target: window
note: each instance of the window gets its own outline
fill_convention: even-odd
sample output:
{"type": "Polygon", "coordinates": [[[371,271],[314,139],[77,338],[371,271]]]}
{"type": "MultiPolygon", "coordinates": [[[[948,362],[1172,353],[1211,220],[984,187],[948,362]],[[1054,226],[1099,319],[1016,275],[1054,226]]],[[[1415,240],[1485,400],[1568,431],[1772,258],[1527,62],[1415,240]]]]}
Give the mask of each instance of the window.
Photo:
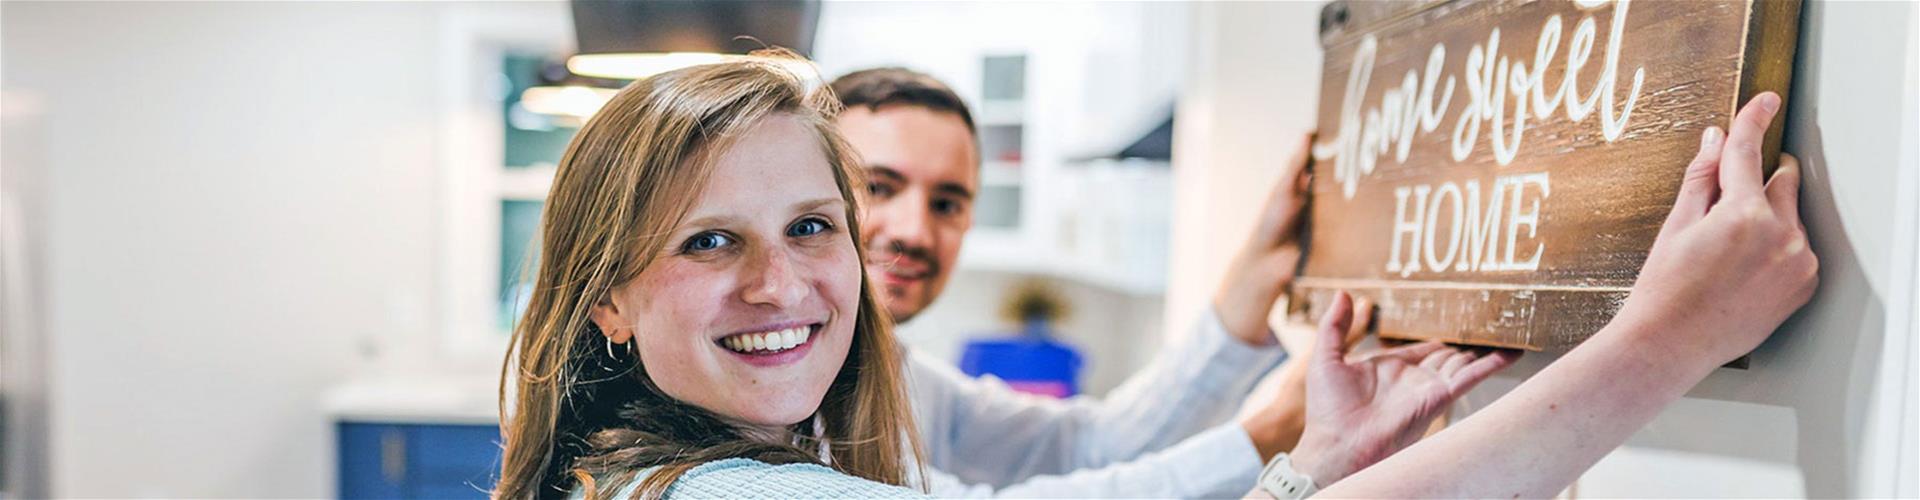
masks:
{"type": "Polygon", "coordinates": [[[526,88],[541,83],[544,66],[566,54],[573,38],[566,4],[511,3],[485,4],[442,12],[436,97],[440,110],[436,118],[441,215],[438,231],[435,306],[441,349],[448,361],[478,366],[497,365],[531,288],[522,279],[539,258],[536,244],[541,212],[560,157],[578,125],[526,111],[518,99],[526,88]]]}
{"type": "Polygon", "coordinates": [[[499,68],[506,90],[501,96],[502,163],[499,167],[502,181],[497,191],[499,216],[499,265],[494,295],[497,299],[496,313],[498,333],[505,334],[521,316],[531,292],[531,274],[538,262],[538,231],[541,211],[554,174],[566,147],[578,128],[557,118],[528,111],[519,100],[525,90],[539,84],[542,72],[558,61],[541,55],[509,52],[501,56],[499,68]]]}

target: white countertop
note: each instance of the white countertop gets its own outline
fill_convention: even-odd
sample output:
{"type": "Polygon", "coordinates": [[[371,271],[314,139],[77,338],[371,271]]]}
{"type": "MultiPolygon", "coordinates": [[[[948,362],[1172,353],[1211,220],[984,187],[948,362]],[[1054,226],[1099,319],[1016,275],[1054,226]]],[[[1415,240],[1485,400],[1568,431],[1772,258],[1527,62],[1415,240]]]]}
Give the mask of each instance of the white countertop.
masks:
{"type": "Polygon", "coordinates": [[[360,378],[333,388],[327,392],[324,401],[325,411],[334,419],[340,421],[394,423],[433,424],[497,425],[499,417],[497,377],[426,374],[395,374],[360,378]]]}

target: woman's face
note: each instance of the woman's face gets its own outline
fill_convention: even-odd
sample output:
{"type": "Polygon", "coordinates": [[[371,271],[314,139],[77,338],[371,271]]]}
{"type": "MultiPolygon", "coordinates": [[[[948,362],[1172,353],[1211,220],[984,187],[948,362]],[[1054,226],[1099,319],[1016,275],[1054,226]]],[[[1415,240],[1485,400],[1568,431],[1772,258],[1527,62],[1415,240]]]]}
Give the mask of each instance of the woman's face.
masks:
{"type": "Polygon", "coordinates": [[[775,115],[761,121],[720,156],[709,181],[682,222],[671,230],[667,244],[646,269],[595,308],[593,320],[617,342],[631,334],[650,379],[669,396],[754,427],[769,428],[794,424],[813,414],[846,358],[852,342],[860,285],[860,263],[845,220],[846,206],[818,137],[811,128],[791,116],[775,115]]]}

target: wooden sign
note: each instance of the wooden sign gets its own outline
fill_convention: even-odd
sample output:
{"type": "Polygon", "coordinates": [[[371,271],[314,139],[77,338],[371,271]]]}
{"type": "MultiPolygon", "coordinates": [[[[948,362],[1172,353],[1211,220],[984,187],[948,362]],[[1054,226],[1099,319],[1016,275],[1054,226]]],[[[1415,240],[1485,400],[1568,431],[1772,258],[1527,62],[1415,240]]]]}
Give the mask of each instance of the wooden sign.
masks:
{"type": "MultiPolygon", "coordinates": [[[[1335,290],[1345,290],[1378,304],[1376,323],[1382,336],[1539,350],[1569,347],[1602,328],[1621,307],[1677,194],[1685,170],[1707,126],[1728,127],[1738,106],[1763,90],[1786,94],[1797,34],[1798,0],[1532,0],[1333,1],[1322,12],[1322,43],[1326,52],[1312,169],[1311,234],[1306,261],[1293,296],[1317,318],[1335,290]]],[[[1777,158],[1781,120],[1776,120],[1763,147],[1769,172],[1777,158]]]]}

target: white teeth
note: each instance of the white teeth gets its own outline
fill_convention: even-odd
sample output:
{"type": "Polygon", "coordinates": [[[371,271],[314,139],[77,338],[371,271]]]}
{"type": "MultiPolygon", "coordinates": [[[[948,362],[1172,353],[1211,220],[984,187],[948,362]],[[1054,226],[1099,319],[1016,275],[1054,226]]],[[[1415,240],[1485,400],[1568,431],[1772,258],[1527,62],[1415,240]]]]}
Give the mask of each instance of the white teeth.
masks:
{"type": "Polygon", "coordinates": [[[806,342],[810,338],[811,328],[805,326],[770,332],[737,335],[721,339],[721,344],[731,350],[739,352],[770,351],[780,351],[794,348],[806,342]]]}

